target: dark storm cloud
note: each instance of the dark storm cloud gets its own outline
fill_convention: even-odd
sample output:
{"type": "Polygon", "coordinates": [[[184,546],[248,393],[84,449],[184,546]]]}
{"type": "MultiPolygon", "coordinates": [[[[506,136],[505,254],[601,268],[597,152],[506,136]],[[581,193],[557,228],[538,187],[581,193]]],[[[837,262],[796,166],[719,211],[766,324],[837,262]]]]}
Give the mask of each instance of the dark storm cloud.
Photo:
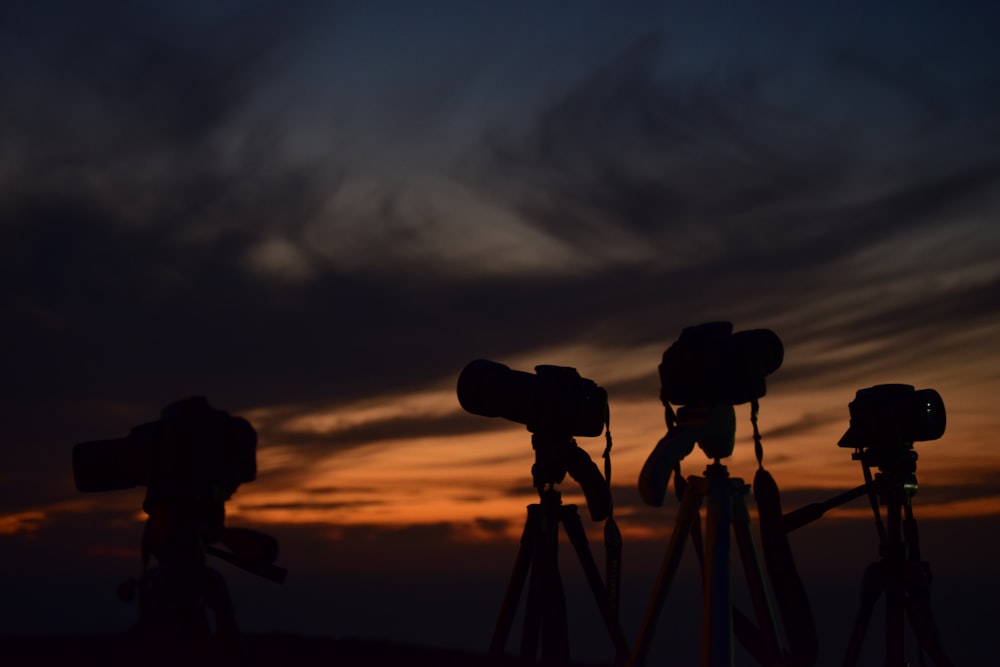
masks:
{"type": "MultiPolygon", "coordinates": [[[[439,211],[414,204],[395,183],[377,186],[361,212],[343,204],[359,168],[334,152],[320,160],[293,157],[281,118],[255,117],[249,110],[308,13],[258,4],[255,13],[237,21],[108,3],[92,14],[66,2],[57,19],[12,6],[3,9],[8,51],[38,54],[29,77],[13,77],[13,59],[4,72],[2,183],[0,187],[0,291],[8,350],[1,367],[15,393],[4,405],[4,467],[46,470],[46,478],[9,478],[23,503],[71,491],[69,445],[81,439],[123,436],[131,425],[156,418],[161,404],[195,392],[233,412],[266,405],[331,406],[453,383],[464,364],[477,357],[508,358],[576,341],[612,350],[652,343],[668,345],[686,325],[711,318],[778,325],[786,347],[822,339],[832,348],[879,339],[885,344],[830,363],[789,360],[776,382],[860,378],[876,367],[930,357],[938,329],[993,321],[997,277],[953,282],[885,300],[871,295],[846,262],[882,243],[885,278],[994,260],[997,236],[963,239],[953,255],[906,257],[910,239],[941,230],[952,218],[996,216],[999,161],[995,148],[916,161],[925,147],[997,133],[981,84],[951,96],[932,95],[940,76],[834,50],[817,59],[842,75],[856,72],[880,86],[915,91],[901,97],[909,135],[900,155],[866,157],[854,132],[867,120],[862,110],[842,124],[824,118],[825,98],[811,99],[779,68],[724,61],[706,72],[673,69],[670,37],[642,38],[547,104],[526,127],[487,127],[485,142],[467,145],[464,182],[532,228],[564,245],[582,260],[572,269],[553,263],[543,275],[394,269],[402,251],[435,228],[439,211]],[[359,251],[357,265],[338,265],[314,241],[310,227],[332,209],[320,236],[348,249],[358,228],[386,231],[384,253],[359,251]],[[936,128],[924,124],[930,98],[951,122],[936,128]],[[851,294],[850,309],[825,300],[851,294]],[[894,177],[870,182],[881,169],[894,177]]],[[[492,425],[459,412],[429,419],[419,415],[357,426],[333,435],[302,435],[261,423],[262,440],[329,450],[374,440],[481,432],[492,425]]],[[[607,386],[613,397],[656,396],[656,358],[646,376],[607,386]]],[[[453,238],[436,246],[446,256],[453,238]]]]}
{"type": "MultiPolygon", "coordinates": [[[[924,66],[908,69],[905,82],[908,92],[890,117],[867,116],[864,96],[852,98],[858,105],[842,123],[828,123],[823,114],[828,97],[795,99],[796,84],[779,71],[746,70],[735,64],[698,79],[662,72],[671,54],[662,55],[655,39],[644,39],[550,107],[527,132],[492,135],[490,159],[480,164],[483,183],[500,183],[508,204],[528,221],[573,245],[599,265],[614,247],[635,255],[628,270],[611,269],[573,286],[592,298],[604,326],[585,326],[592,341],[653,341],[679,313],[690,323],[719,312],[734,320],[771,313],[787,346],[819,339],[834,347],[883,340],[883,347],[837,363],[794,369],[799,378],[827,371],[857,375],[927,357],[945,334],[995,321],[992,297],[1000,287],[994,268],[997,237],[977,222],[1000,214],[1000,154],[988,148],[949,152],[946,143],[964,147],[998,132],[979,96],[983,80],[940,96],[941,73],[924,66]],[[928,126],[925,97],[934,94],[935,105],[947,105],[949,123],[928,126]],[[893,149],[861,157],[870,132],[893,137],[893,149]],[[984,275],[947,284],[936,275],[981,265],[984,275]],[[878,285],[910,277],[913,288],[881,299],[878,285]],[[948,245],[935,245],[932,240],[950,228],[965,230],[948,245]],[[837,295],[854,295],[849,312],[835,312],[837,295]],[[881,169],[893,175],[876,183],[870,177],[881,169]],[[783,85],[791,92],[779,101],[772,94],[783,85]],[[866,251],[871,262],[851,266],[866,251]]],[[[869,59],[851,63],[884,87],[890,74],[868,72],[876,64],[869,59]]],[[[821,61],[841,65],[847,52],[839,49],[821,61]]],[[[894,72],[891,55],[879,62],[894,72]]],[[[843,74],[832,65],[825,75],[843,74]]]]}
{"type": "Polygon", "coordinates": [[[250,3],[234,11],[216,13],[211,10],[184,11],[182,3],[126,3],[101,1],[92,3],[55,2],[4,5],[1,24],[8,57],[3,60],[5,158],[17,160],[16,183],[38,191],[40,184],[78,192],[97,185],[156,184],[155,206],[169,204],[168,194],[172,185],[195,186],[196,175],[211,176],[211,170],[196,171],[202,152],[223,124],[238,115],[274,59],[277,47],[297,26],[307,5],[292,10],[277,3],[250,3]],[[157,168],[163,168],[158,174],[135,173],[157,168]],[[156,182],[166,176],[168,183],[156,182]]]}
{"type": "MultiPolygon", "coordinates": [[[[905,163],[911,157],[873,156],[872,161],[902,170],[896,183],[861,195],[856,180],[868,167],[857,162],[851,126],[826,136],[817,127],[822,110],[801,99],[796,108],[778,108],[765,92],[768,86],[787,84],[777,72],[725,70],[703,79],[661,74],[656,67],[662,60],[657,40],[644,40],[547,109],[526,135],[493,137],[484,182],[505,184],[510,203],[531,222],[600,259],[602,247],[620,230],[635,232],[644,243],[660,249],[659,260],[682,259],[721,281],[748,268],[761,271],[765,280],[784,277],[804,268],[815,270],[903,232],[912,234],[947,217],[996,206],[995,186],[1000,176],[1000,162],[995,152],[986,158],[948,156],[959,163],[944,169],[905,163]]],[[[669,265],[652,267],[672,276],[669,265]]],[[[864,122],[863,112],[853,121],[864,122]]]]}
{"type": "Polygon", "coordinates": [[[515,206],[530,220],[568,242],[595,251],[610,229],[625,229],[642,235],[643,240],[661,244],[689,238],[696,224],[728,225],[733,214],[746,219],[795,193],[795,198],[821,195],[839,174],[836,152],[819,161],[803,165],[782,142],[785,126],[759,94],[761,73],[745,70],[726,71],[704,79],[680,75],[664,76],[658,69],[661,40],[651,37],[635,45],[546,109],[528,134],[521,137],[492,137],[494,180],[507,184],[515,206]]]}
{"type": "MultiPolygon", "coordinates": [[[[270,40],[259,37],[260,23],[249,21],[218,44],[196,25],[131,13],[93,28],[70,29],[61,49],[80,61],[76,86],[92,105],[60,117],[45,93],[3,107],[18,123],[15,179],[2,190],[3,318],[12,350],[3,368],[19,391],[11,405],[11,461],[31,459],[26,443],[123,435],[130,425],[157,417],[143,411],[189,393],[221,394],[226,410],[272,403],[335,403],[452,381],[467,361],[482,356],[504,358],[576,340],[612,348],[672,341],[684,325],[721,316],[738,323],[773,313],[786,346],[825,339],[831,348],[880,339],[884,345],[835,362],[790,362],[775,381],[854,380],[876,368],[931,356],[937,330],[991,321],[997,277],[870,303],[843,263],[881,242],[902,252],[885,258],[888,279],[922,269],[924,257],[905,258],[909,238],[939,230],[947,219],[996,214],[1000,161],[994,151],[911,167],[906,158],[886,157],[883,166],[899,172],[888,184],[860,189],[853,125],[826,134],[814,130],[820,110],[806,101],[768,96],[782,74],[732,65],[706,75],[671,73],[658,38],[644,38],[547,106],[528,130],[496,129],[485,146],[472,146],[475,186],[524,221],[579,252],[591,268],[537,276],[408,274],[406,282],[363,262],[351,270],[330,263],[307,240],[305,227],[340,196],[352,172],[333,156],[324,163],[277,159],[283,147],[280,125],[240,125],[240,114],[268,62],[270,40]],[[293,280],[254,271],[246,259],[275,233],[292,249],[293,280]],[[103,431],[109,407],[122,419],[118,432],[103,431]],[[849,300],[825,309],[820,298],[844,292],[849,300]],[[57,423],[49,418],[54,409],[67,417],[57,423]],[[793,316],[819,308],[815,319],[793,316]],[[166,36],[182,33],[185,47],[166,36]]],[[[485,423],[463,417],[426,419],[416,415],[352,428],[333,437],[282,433],[281,440],[295,445],[352,446],[373,439],[482,432],[485,423]]],[[[403,204],[396,188],[377,188],[367,228],[427,230],[427,212],[403,204]]],[[[963,240],[956,257],[930,258],[934,271],[990,259],[996,237],[963,240]]],[[[645,377],[608,387],[614,396],[654,395],[656,359],[645,377]]],[[[907,73],[906,86],[931,90],[935,83],[920,71],[907,73]]],[[[348,243],[355,221],[333,218],[328,225],[348,243]]],[[[972,96],[953,103],[953,116],[971,115],[972,96]]],[[[42,73],[65,85],[50,57],[42,73]]],[[[7,30],[27,32],[24,15],[7,30]]]]}
{"type": "Polygon", "coordinates": [[[0,363],[11,399],[4,402],[4,470],[27,468],[44,473],[42,478],[10,476],[11,496],[26,502],[71,488],[68,478],[69,445],[77,439],[122,436],[132,424],[157,417],[128,407],[133,397],[146,407],[202,390],[189,380],[210,365],[223,374],[260,354],[241,332],[254,328],[253,299],[243,292],[249,284],[234,274],[238,254],[261,227],[271,225],[281,198],[282,220],[294,219],[312,201],[302,190],[300,174],[272,172],[263,158],[270,141],[266,130],[249,130],[233,162],[224,148],[224,130],[237,119],[285,33],[301,18],[295,11],[261,3],[221,16],[211,11],[186,15],[161,4],[86,3],[4,6],[0,23],[5,53],[0,70],[2,148],[0,152],[0,305],[7,352],[0,363]],[[64,443],[65,456],[44,456],[37,442],[64,443]],[[211,237],[199,244],[184,240],[195,229],[211,237]],[[239,228],[223,238],[212,236],[213,226],[239,228]]]}
{"type": "MultiPolygon", "coordinates": [[[[289,425],[294,419],[449,388],[467,362],[481,356],[507,363],[573,343],[607,352],[670,344],[686,325],[717,318],[776,329],[786,346],[785,364],[768,382],[770,394],[848,382],[859,387],[904,368],[979,362],[985,374],[995,354],[1000,159],[994,10],[954,10],[978,31],[949,43],[913,41],[910,22],[833,8],[834,21],[783,36],[762,21],[720,40],[716,13],[689,31],[685,20],[628,20],[668,29],[618,51],[624,23],[601,21],[574,36],[587,51],[587,66],[554,37],[579,30],[581,13],[539,11],[530,29],[507,17],[503,34],[484,35],[490,16],[470,29],[451,13],[359,2],[349,35],[326,3],[65,2],[0,5],[0,327],[3,331],[0,474],[5,513],[28,510],[19,534],[0,536],[3,629],[30,632],[118,630],[135,618],[112,594],[122,577],[139,572],[141,490],[82,496],[73,487],[69,448],[81,439],[121,437],[176,398],[197,392],[232,413],[254,412],[263,445],[294,447],[286,465],[277,454],[257,482],[236,492],[230,509],[246,500],[278,517],[385,502],[376,487],[330,485],[337,461],[309,488],[307,459],[371,443],[520,429],[509,455],[498,452],[481,465],[530,460],[529,438],[520,426],[462,412],[392,414],[329,433],[305,433],[289,425]],[[425,192],[427,174],[444,178],[495,216],[480,221],[450,198],[425,192]],[[472,257],[460,242],[507,221],[523,226],[472,257]],[[306,53],[306,33],[315,42],[350,43],[336,53],[352,62],[292,62],[306,53]],[[520,87],[529,77],[553,94],[536,109],[523,106],[520,87]],[[430,23],[452,27],[465,41],[417,34],[430,23]],[[502,109],[480,117],[462,85],[502,109]],[[315,126],[359,117],[363,122],[314,134],[315,126]],[[436,174],[444,154],[464,156],[451,172],[436,174]],[[868,42],[837,33],[847,27],[873,36],[868,42]],[[553,62],[574,63],[570,74],[549,71],[553,62]],[[398,168],[385,179],[368,161],[398,168]],[[759,39],[775,57],[751,54],[759,39]],[[497,76],[505,57],[521,66],[497,76]],[[256,488],[290,494],[253,498],[256,488]],[[450,227],[448,214],[473,222],[450,227]]],[[[485,647],[517,549],[505,520],[481,515],[467,522],[409,526],[257,525],[278,538],[290,581],[279,588],[223,565],[249,629],[363,636],[485,647]]],[[[989,537],[990,518],[920,522],[943,610],[971,610],[942,617],[956,640],[988,635],[997,546],[989,537]]],[[[831,626],[844,631],[864,565],[878,556],[871,522],[827,517],[790,538],[831,626]]],[[[616,470],[613,490],[618,524],[650,538],[625,541],[626,619],[638,620],[677,510],[671,489],[663,509],[645,506],[627,472],[616,470]]],[[[988,473],[957,460],[946,485],[922,473],[914,507],[998,498],[988,473]]],[[[788,416],[764,439],[794,437],[847,417],[848,392],[835,407],[788,416]]],[[[613,401],[657,397],[656,353],[645,374],[606,384],[613,401]]],[[[829,488],[782,490],[784,511],[829,498],[829,488]]],[[[567,478],[562,490],[595,535],[578,484],[567,478]]],[[[936,36],[940,26],[907,5],[905,14],[936,36]]],[[[537,492],[522,486],[505,490],[516,506],[537,492]]]]}

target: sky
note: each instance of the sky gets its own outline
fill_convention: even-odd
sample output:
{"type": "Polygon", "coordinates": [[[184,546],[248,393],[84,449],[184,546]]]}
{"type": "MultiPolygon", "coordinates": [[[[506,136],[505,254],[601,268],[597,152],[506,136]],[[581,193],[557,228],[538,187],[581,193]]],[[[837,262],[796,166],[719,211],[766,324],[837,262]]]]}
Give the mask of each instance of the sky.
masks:
{"type": "MultiPolygon", "coordinates": [[[[539,363],[573,367],[609,392],[615,515],[625,537],[623,628],[633,638],[676,510],[643,506],[635,487],[639,469],[664,430],[656,364],[685,326],[721,320],[778,333],[785,351],[759,407],[765,459],[788,509],[833,496],[864,481],[850,450],[838,447],[856,390],[891,382],[936,389],[949,419],[942,439],[917,443],[919,491],[914,500],[946,643],[957,662],[986,650],[984,591],[1000,592],[998,414],[993,401],[1000,387],[1000,49],[992,3],[775,3],[447,2],[77,2],[48,0],[0,6],[0,312],[4,342],[0,498],[1,634],[111,631],[127,625],[135,611],[110,599],[116,583],[138,571],[142,489],[83,495],[74,488],[70,452],[77,441],[122,437],[176,399],[195,394],[252,423],[258,432],[258,479],[241,487],[227,505],[227,521],[277,535],[291,577],[283,588],[226,568],[245,627],[485,649],[531,501],[531,435],[522,424],[468,414],[457,402],[455,382],[468,361],[484,357],[529,373],[539,363]]],[[[830,655],[840,655],[863,569],[879,551],[870,509],[860,500],[791,535],[830,655]]],[[[755,471],[748,405],[739,405],[731,472],[750,481],[755,471]]],[[[600,658],[608,649],[577,635],[573,650],[600,658]]],[[[707,458],[697,449],[684,463],[685,474],[698,474],[707,458]]],[[[599,463],[604,437],[577,440],[599,463]]],[[[566,502],[584,503],[578,484],[560,484],[566,502]]],[[[597,552],[602,526],[584,518],[597,552]]]]}

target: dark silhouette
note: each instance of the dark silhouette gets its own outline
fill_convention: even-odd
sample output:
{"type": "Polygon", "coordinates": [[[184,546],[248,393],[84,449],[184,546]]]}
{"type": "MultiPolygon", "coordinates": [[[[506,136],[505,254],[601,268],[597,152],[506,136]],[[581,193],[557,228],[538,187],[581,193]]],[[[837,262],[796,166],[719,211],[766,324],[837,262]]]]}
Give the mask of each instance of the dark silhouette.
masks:
{"type": "Polygon", "coordinates": [[[610,488],[610,449],[609,413],[606,391],[571,368],[546,365],[536,366],[537,375],[512,370],[501,364],[485,360],[472,361],[459,376],[457,391],[461,405],[474,415],[501,417],[524,424],[531,431],[535,462],[532,468],[533,484],[539,493],[540,503],[529,504],[520,546],[490,644],[490,654],[498,658],[503,654],[525,584],[528,589],[519,657],[527,663],[539,658],[547,665],[570,665],[569,637],[564,589],[558,569],[559,525],[564,527],[576,553],[616,651],[616,664],[624,664],[630,652],[618,619],[621,548],[621,535],[614,520],[610,488]],[[606,519],[607,581],[602,581],[575,505],[563,505],[557,486],[568,474],[582,486],[592,520],[606,519]],[[585,450],[578,446],[573,435],[597,436],[606,433],[604,478],[585,450]]]}
{"type": "MultiPolygon", "coordinates": [[[[441,648],[370,639],[317,637],[283,633],[247,634],[244,639],[256,667],[402,667],[406,666],[461,667],[524,667],[524,662],[516,656],[491,656],[466,650],[441,648]]],[[[106,635],[40,636],[0,637],[0,651],[6,667],[65,665],[75,667],[143,667],[155,663],[122,649],[119,638],[106,635]]],[[[213,667],[226,667],[226,661],[208,663],[213,667]]],[[[578,667],[595,667],[594,663],[580,663],[578,667]]]]}
{"type": "Polygon", "coordinates": [[[256,432],[247,421],[211,407],[203,397],[192,397],[165,406],[160,420],[134,427],[126,438],[79,443],[73,450],[74,477],[79,491],[92,492],[146,486],[143,508],[148,516],[142,536],[142,571],[139,578],[127,580],[119,589],[119,596],[128,603],[138,597],[139,617],[129,634],[134,648],[148,659],[167,665],[220,661],[224,664],[245,664],[246,656],[228,589],[222,575],[205,563],[210,554],[272,581],[283,582],[287,571],[275,565],[279,549],[276,539],[251,529],[225,527],[225,503],[242,483],[252,481],[256,475],[256,432]]]}
{"type": "Polygon", "coordinates": [[[677,572],[686,541],[691,534],[703,573],[702,664],[717,667],[732,665],[734,635],[762,665],[812,665],[816,658],[816,635],[808,602],[783,533],[764,532],[765,515],[781,518],[777,487],[762,465],[763,452],[757,425],[758,399],[766,393],[765,376],[777,369],[784,358],[781,340],[770,330],[757,330],[734,333],[729,322],[715,322],[687,328],[665,352],[660,367],[661,391],[668,431],[647,459],[639,476],[639,493],[649,505],[661,506],[672,474],[681,504],[670,541],[633,650],[632,664],[645,664],[658,616],[677,572]],[[756,454],[760,466],[754,482],[761,512],[766,575],[754,545],[745,498],[748,488],[741,478],[731,478],[721,459],[732,455],[735,442],[735,404],[750,402],[756,454]],[[731,604],[730,526],[734,532],[754,607],[756,625],[731,604]],[[703,477],[691,476],[685,480],[680,473],[680,462],[697,444],[712,461],[703,477]],[[768,574],[771,578],[791,650],[783,649],[768,592],[768,574]],[[699,507],[707,499],[705,542],[702,546],[699,507]],[[671,403],[683,404],[675,414],[671,403]]]}
{"type": "Polygon", "coordinates": [[[928,389],[917,391],[911,385],[887,384],[859,390],[850,405],[850,427],[838,444],[853,449],[852,459],[861,462],[865,483],[824,502],[811,504],[784,516],[784,531],[789,532],[817,519],[830,509],[867,494],[873,511],[880,544],[880,559],[867,567],[863,575],[859,607],[843,664],[848,667],[856,666],[876,601],[885,592],[885,666],[905,667],[904,642],[905,619],[909,619],[922,654],[927,653],[937,667],[951,667],[952,663],[945,652],[929,602],[930,565],[921,559],[917,527],[911,500],[917,489],[916,469],[917,453],[913,448],[914,442],[938,439],[944,433],[946,420],[943,402],[935,390],[928,389]],[[879,505],[885,505],[887,522],[883,523],[879,505]],[[872,476],[870,466],[876,466],[880,472],[872,476]]]}

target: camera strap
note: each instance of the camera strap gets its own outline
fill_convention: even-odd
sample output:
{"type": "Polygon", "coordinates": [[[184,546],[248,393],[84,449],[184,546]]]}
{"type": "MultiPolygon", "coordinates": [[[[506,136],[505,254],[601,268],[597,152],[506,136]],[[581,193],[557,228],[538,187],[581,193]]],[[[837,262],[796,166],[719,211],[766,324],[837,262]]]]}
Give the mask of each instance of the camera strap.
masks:
{"type": "Polygon", "coordinates": [[[762,462],[763,456],[763,449],[758,424],[759,401],[755,398],[751,400],[751,421],[753,433],[754,446],[755,456],[758,463],[759,469],[763,468],[762,462]]]}
{"type": "Polygon", "coordinates": [[[613,509],[613,497],[611,491],[611,462],[612,438],[610,427],[610,411],[607,412],[605,422],[606,446],[603,453],[605,478],[608,489],[609,502],[608,507],[608,516],[605,522],[604,531],[604,538],[606,554],[606,587],[608,595],[608,601],[612,618],[619,618],[620,598],[621,568],[622,538],[620,531],[614,518],[613,509]]]}
{"type": "MultiPolygon", "coordinates": [[[[771,475],[762,465],[763,450],[757,423],[758,402],[755,398],[751,403],[751,420],[754,432],[755,452],[758,462],[758,469],[754,477],[753,490],[758,512],[764,562],[770,579],[791,652],[786,657],[788,665],[812,666],[816,662],[818,649],[815,625],[807,593],[797,569],[784,526],[778,486],[771,475]]],[[[749,629],[756,631],[752,624],[749,629]]]]}
{"type": "MultiPolygon", "coordinates": [[[[705,571],[705,560],[701,521],[692,522],[691,531],[691,540],[703,578],[705,571]]],[[[675,494],[678,500],[682,502],[687,488],[687,481],[681,470],[681,460],[677,460],[673,470],[675,494]]],[[[665,420],[668,436],[677,426],[677,416],[670,403],[664,403],[665,409],[665,420]]]]}
{"type": "MultiPolygon", "coordinates": [[[[789,653],[785,655],[786,665],[807,667],[815,664],[818,649],[814,620],[806,591],[796,567],[783,525],[783,518],[777,484],[762,464],[763,450],[757,422],[758,402],[754,399],[751,403],[751,416],[758,469],[754,479],[753,490],[758,510],[764,562],[775,596],[777,605],[790,647],[789,653]]],[[[733,632],[752,655],[761,655],[760,630],[752,620],[739,609],[733,608],[733,632]]],[[[696,520],[691,526],[691,539],[703,577],[706,571],[701,522],[696,520]]],[[[687,487],[687,481],[681,473],[680,461],[674,467],[674,488],[678,500],[682,500],[687,487]]],[[[667,429],[675,427],[674,413],[667,405],[667,429]]]]}

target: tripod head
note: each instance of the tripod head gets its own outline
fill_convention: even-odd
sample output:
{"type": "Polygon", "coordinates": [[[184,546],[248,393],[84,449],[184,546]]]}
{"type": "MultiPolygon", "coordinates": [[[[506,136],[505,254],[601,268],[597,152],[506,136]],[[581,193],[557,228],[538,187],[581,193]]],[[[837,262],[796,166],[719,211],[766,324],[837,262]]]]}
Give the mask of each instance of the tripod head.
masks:
{"type": "Polygon", "coordinates": [[[274,581],[282,582],[286,571],[274,565],[278,549],[276,540],[266,534],[247,529],[232,529],[225,526],[225,504],[240,485],[256,478],[256,432],[248,421],[212,407],[203,396],[193,396],[172,403],[163,408],[160,419],[133,427],[127,437],[78,443],[73,449],[73,472],[78,491],[101,492],[142,486],[147,488],[142,508],[148,516],[142,539],[144,561],[153,556],[161,563],[201,564],[206,554],[215,555],[241,568],[274,581]],[[211,546],[219,541],[229,548],[224,550],[211,546]]]}
{"type": "Polygon", "coordinates": [[[597,437],[604,433],[608,437],[609,410],[606,391],[592,380],[581,377],[576,368],[550,365],[537,365],[535,374],[513,370],[503,364],[478,358],[467,365],[459,376],[456,391],[460,403],[465,410],[473,414],[489,417],[501,417],[525,425],[532,434],[532,446],[535,452],[535,462],[532,468],[533,483],[540,493],[562,482],[567,473],[582,487],[593,520],[603,520],[611,514],[611,499],[608,483],[585,450],[578,446],[573,436],[597,437]]]}
{"type": "Polygon", "coordinates": [[[580,447],[573,437],[542,432],[532,433],[532,446],[535,452],[535,461],[531,469],[534,486],[538,489],[540,495],[563,481],[567,473],[581,486],[592,519],[598,521],[606,519],[611,511],[611,498],[609,486],[597,466],[586,451],[580,447]]]}
{"type": "Polygon", "coordinates": [[[882,482],[877,490],[880,496],[893,492],[901,492],[906,500],[916,491],[916,462],[919,454],[913,449],[914,441],[936,440],[944,433],[946,422],[945,409],[940,395],[933,389],[915,390],[914,386],[902,384],[883,384],[859,390],[850,405],[850,427],[838,443],[840,447],[854,447],[853,459],[861,462],[867,483],[871,483],[870,467],[877,467],[881,472],[875,478],[882,482]],[[893,490],[883,488],[887,482],[898,488],[893,490]]]}
{"type": "Polygon", "coordinates": [[[667,410],[668,432],[655,446],[640,472],[638,487],[643,501],[652,506],[662,506],[670,476],[683,458],[690,454],[696,444],[715,462],[732,454],[735,441],[735,412],[732,405],[722,405],[703,407],[680,407],[674,417],[669,404],[667,410]]]}
{"type": "Polygon", "coordinates": [[[918,454],[913,448],[914,442],[937,439],[944,433],[946,421],[945,409],[940,395],[932,389],[917,391],[910,384],[885,384],[859,390],[850,405],[850,428],[838,442],[838,446],[855,448],[851,459],[861,462],[865,483],[825,501],[809,504],[785,515],[783,519],[784,531],[790,532],[818,519],[827,511],[867,494],[871,500],[880,534],[885,535],[879,517],[877,495],[886,504],[899,498],[906,505],[917,490],[916,469],[918,454]],[[877,467],[881,473],[872,478],[871,467],[877,467]]]}
{"type": "Polygon", "coordinates": [[[214,489],[187,490],[180,495],[157,495],[158,486],[151,486],[143,505],[144,510],[148,515],[142,538],[142,550],[145,561],[152,555],[161,564],[180,564],[199,565],[203,563],[206,555],[214,556],[246,571],[276,583],[284,583],[288,570],[275,564],[279,553],[279,543],[273,536],[254,529],[224,526],[224,501],[214,489]],[[218,548],[217,544],[223,545],[226,549],[218,548]]]}

